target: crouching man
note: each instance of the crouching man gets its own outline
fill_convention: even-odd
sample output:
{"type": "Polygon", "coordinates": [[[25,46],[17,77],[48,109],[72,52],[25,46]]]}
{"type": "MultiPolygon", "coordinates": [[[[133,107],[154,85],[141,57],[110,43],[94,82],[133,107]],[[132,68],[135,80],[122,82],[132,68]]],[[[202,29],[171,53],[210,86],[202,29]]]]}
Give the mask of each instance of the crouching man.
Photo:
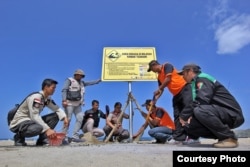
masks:
{"type": "Polygon", "coordinates": [[[172,139],[173,131],[175,128],[174,122],[173,121],[165,109],[158,107],[155,105],[151,106],[151,100],[149,99],[147,99],[145,103],[141,106],[146,107],[147,111],[150,112],[149,118],[148,122],[146,122],[147,124],[150,123],[152,127],[148,132],[148,134],[152,137],[156,139],[156,142],[154,143],[161,143],[163,144],[167,142],[165,141],[169,141],[172,139]]]}
{"type": "Polygon", "coordinates": [[[100,137],[104,135],[104,131],[102,129],[98,128],[100,120],[100,118],[105,119],[106,119],[106,115],[100,110],[99,109],[99,101],[95,100],[93,100],[92,103],[92,109],[86,110],[85,112],[83,121],[82,125],[82,129],[84,133],[90,132],[93,136],[98,137],[100,137]]]}
{"type": "Polygon", "coordinates": [[[128,139],[129,137],[129,132],[128,130],[123,128],[122,123],[122,118],[129,119],[129,115],[125,113],[122,115],[120,120],[120,116],[122,113],[122,109],[121,111],[122,104],[120,102],[116,102],[114,106],[114,111],[110,113],[106,119],[106,125],[103,129],[106,135],[106,138],[111,133],[112,129],[116,127],[116,128],[112,136],[109,141],[113,142],[113,137],[115,137],[118,142],[122,142],[124,139],[128,139]]]}
{"type": "Polygon", "coordinates": [[[15,133],[14,138],[14,146],[26,146],[25,137],[33,137],[39,135],[36,145],[40,146],[49,144],[48,138],[52,138],[56,137],[56,133],[54,129],[60,119],[64,121],[64,126],[67,127],[68,125],[68,120],[64,111],[56,105],[54,101],[50,97],[55,92],[56,86],[58,82],[52,79],[45,79],[42,84],[42,91],[34,93],[28,96],[20,105],[13,119],[10,123],[10,130],[15,133]],[[54,112],[52,113],[41,117],[40,114],[45,106],[46,106],[54,112]]]}
{"type": "Polygon", "coordinates": [[[237,137],[232,129],[234,129],[238,127],[244,123],[244,117],[241,108],[239,104],[235,98],[221,83],[211,76],[207,74],[202,72],[200,67],[194,63],[185,65],[180,73],[187,82],[191,84],[192,91],[189,92],[193,97],[193,101],[192,105],[193,109],[193,113],[181,113],[179,120],[182,125],[185,129],[190,137],[195,138],[201,137],[218,139],[217,143],[213,144],[214,147],[219,148],[233,148],[238,146],[238,141],[237,137]]]}

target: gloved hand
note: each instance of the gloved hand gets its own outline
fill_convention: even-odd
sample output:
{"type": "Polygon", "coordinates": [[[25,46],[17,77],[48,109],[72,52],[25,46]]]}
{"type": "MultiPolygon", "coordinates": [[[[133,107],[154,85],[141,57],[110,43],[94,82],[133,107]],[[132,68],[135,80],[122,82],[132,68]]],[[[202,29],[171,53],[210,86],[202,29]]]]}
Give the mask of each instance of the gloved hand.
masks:
{"type": "Polygon", "coordinates": [[[105,106],[106,112],[106,116],[108,116],[110,112],[110,109],[108,105],[105,106]]]}

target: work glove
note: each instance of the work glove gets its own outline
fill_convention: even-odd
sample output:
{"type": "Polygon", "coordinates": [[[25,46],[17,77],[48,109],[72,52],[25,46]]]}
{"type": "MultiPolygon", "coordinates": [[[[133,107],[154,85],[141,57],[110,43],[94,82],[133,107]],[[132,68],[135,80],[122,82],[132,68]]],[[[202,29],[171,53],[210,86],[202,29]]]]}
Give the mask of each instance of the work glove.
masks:
{"type": "Polygon", "coordinates": [[[110,112],[110,109],[108,105],[105,106],[106,112],[106,116],[108,116],[110,112]]]}

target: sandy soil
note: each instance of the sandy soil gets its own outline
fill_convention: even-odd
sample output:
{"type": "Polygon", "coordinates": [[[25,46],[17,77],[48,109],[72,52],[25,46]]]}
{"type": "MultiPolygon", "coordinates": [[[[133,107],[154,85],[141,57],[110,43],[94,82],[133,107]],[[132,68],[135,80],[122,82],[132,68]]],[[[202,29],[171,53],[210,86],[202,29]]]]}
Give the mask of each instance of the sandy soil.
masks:
{"type": "Polygon", "coordinates": [[[211,144],[217,142],[214,140],[202,139],[200,145],[189,146],[164,144],[152,144],[149,142],[126,143],[122,144],[121,143],[93,144],[89,143],[75,144],[64,146],[56,146],[38,147],[34,146],[35,141],[28,141],[29,146],[23,147],[17,147],[13,146],[13,141],[9,140],[4,141],[0,141],[0,167],[64,167],[71,167],[75,166],[82,167],[157,167],[163,167],[172,166],[172,154],[173,150],[203,150],[207,151],[212,150],[250,150],[250,138],[241,138],[239,141],[239,147],[231,149],[223,149],[213,148],[211,144]]]}

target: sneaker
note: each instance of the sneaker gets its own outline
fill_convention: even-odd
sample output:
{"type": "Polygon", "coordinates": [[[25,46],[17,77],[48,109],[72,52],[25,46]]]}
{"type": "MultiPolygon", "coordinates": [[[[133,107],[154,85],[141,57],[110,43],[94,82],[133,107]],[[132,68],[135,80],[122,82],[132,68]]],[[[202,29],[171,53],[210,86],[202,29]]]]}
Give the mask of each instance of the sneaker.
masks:
{"type": "Polygon", "coordinates": [[[229,139],[222,140],[212,145],[216,148],[233,148],[238,147],[238,141],[237,140],[232,138],[227,138],[229,139]]]}
{"type": "Polygon", "coordinates": [[[14,145],[17,146],[27,146],[27,142],[26,144],[25,139],[24,137],[21,137],[16,134],[15,136],[14,134],[14,145]]]}
{"type": "Polygon", "coordinates": [[[167,140],[168,141],[165,143],[169,144],[174,145],[182,145],[183,142],[181,141],[177,141],[172,138],[173,139],[167,140]]]}
{"type": "Polygon", "coordinates": [[[200,144],[200,140],[198,139],[194,139],[186,137],[188,138],[186,140],[182,142],[183,145],[187,145],[200,144]]]}
{"type": "Polygon", "coordinates": [[[69,139],[70,138],[66,137],[62,140],[62,145],[69,145],[70,141],[69,143],[69,139]]]}
{"type": "Polygon", "coordinates": [[[85,142],[85,140],[83,139],[72,138],[71,141],[71,143],[78,143],[85,142]]]}
{"type": "Polygon", "coordinates": [[[79,136],[80,140],[84,135],[85,134],[80,134],[79,136]]]}

